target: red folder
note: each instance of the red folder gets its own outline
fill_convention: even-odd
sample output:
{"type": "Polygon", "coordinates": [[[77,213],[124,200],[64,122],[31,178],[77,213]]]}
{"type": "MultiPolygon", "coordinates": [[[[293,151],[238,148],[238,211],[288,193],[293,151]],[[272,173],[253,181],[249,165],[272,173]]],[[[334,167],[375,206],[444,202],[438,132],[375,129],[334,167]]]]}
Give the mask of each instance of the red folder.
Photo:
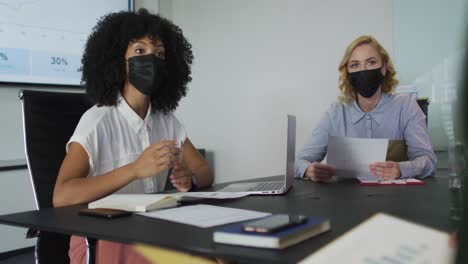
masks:
{"type": "Polygon", "coordinates": [[[370,180],[358,179],[360,185],[365,186],[386,186],[393,185],[391,186],[400,185],[425,185],[425,182],[422,181],[417,179],[407,179],[387,180],[389,181],[381,180],[370,180]]]}

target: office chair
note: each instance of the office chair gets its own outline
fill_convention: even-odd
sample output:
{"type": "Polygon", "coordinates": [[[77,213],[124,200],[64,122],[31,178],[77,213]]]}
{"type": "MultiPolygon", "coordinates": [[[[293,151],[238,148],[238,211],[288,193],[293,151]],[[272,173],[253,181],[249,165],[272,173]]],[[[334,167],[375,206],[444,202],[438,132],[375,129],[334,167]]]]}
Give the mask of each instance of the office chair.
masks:
{"type": "MultiPolygon", "coordinates": [[[[40,209],[53,207],[52,199],[56,180],[62,162],[66,154],[65,145],[72,135],[83,113],[93,105],[86,95],[81,93],[70,93],[26,90],[21,90],[19,96],[22,102],[23,127],[26,158],[33,191],[36,208],[40,209]]],[[[70,236],[48,232],[38,231],[29,229],[27,237],[37,236],[36,252],[36,260],[40,263],[69,263],[68,253],[70,236]]]]}
{"type": "Polygon", "coordinates": [[[420,97],[422,98],[417,98],[417,102],[424,114],[425,114],[426,118],[426,126],[428,123],[428,112],[429,98],[425,97],[420,97]]]}

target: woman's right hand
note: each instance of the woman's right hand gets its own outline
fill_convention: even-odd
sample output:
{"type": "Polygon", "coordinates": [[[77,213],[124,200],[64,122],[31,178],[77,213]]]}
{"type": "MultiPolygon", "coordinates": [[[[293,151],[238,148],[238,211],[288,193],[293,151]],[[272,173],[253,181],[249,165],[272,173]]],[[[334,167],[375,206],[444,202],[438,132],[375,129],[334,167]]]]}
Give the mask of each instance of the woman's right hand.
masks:
{"type": "Polygon", "coordinates": [[[331,181],[331,177],[336,173],[336,169],[333,167],[329,165],[317,162],[313,162],[307,169],[305,173],[305,177],[309,177],[312,181],[317,182],[329,182],[331,181]]]}
{"type": "Polygon", "coordinates": [[[176,141],[170,140],[162,140],[147,147],[134,163],[133,162],[134,176],[139,179],[153,176],[163,171],[168,170],[173,167],[174,162],[179,159],[180,150],[177,146],[176,141]]]}

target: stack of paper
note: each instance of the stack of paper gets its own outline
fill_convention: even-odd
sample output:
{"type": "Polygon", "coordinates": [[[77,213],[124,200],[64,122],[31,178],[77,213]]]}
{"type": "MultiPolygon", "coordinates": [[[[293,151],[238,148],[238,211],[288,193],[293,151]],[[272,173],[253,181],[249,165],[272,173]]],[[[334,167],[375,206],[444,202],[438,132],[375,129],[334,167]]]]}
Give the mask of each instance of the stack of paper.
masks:
{"type": "Polygon", "coordinates": [[[225,224],[254,219],[270,215],[270,213],[259,212],[241,209],[199,204],[199,205],[188,206],[146,213],[140,214],[149,217],[157,218],[180,223],[206,228],[225,224]]]}

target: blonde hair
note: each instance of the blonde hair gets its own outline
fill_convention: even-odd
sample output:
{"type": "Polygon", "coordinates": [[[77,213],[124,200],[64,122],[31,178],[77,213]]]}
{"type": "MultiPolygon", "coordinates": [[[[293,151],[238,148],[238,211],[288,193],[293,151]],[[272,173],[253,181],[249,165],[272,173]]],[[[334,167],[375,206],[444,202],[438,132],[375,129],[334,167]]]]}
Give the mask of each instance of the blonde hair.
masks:
{"type": "Polygon", "coordinates": [[[338,68],[339,72],[339,87],[341,94],[339,97],[340,101],[346,105],[350,103],[351,101],[356,100],[356,93],[354,89],[351,85],[348,80],[348,75],[347,64],[354,49],[359,46],[364,44],[368,44],[375,48],[380,55],[382,59],[382,66],[386,64],[386,74],[382,82],[382,92],[391,94],[395,89],[399,82],[396,77],[396,71],[390,57],[387,52],[377,40],[373,37],[369,35],[363,35],[354,40],[347,48],[338,68]]]}

